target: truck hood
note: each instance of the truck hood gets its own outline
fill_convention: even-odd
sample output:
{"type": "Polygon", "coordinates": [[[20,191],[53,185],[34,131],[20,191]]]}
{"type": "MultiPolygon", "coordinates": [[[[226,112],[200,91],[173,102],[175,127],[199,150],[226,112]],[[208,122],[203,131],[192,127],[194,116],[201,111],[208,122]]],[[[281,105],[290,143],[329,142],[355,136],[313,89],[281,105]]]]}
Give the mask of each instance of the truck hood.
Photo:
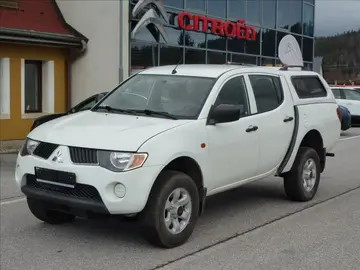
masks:
{"type": "Polygon", "coordinates": [[[105,113],[99,112],[85,111],[56,119],[39,126],[29,133],[28,137],[35,140],[63,145],[108,150],[131,151],[137,151],[140,146],[148,139],[162,132],[190,122],[192,120],[176,120],[153,117],[139,116],[120,114],[105,113]]]}

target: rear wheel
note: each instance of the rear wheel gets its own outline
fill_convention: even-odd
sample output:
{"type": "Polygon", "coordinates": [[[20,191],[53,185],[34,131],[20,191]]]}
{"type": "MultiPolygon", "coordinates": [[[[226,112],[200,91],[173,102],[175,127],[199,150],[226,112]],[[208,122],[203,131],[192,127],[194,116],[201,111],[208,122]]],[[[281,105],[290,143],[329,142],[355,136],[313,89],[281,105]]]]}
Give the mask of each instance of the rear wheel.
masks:
{"type": "Polygon", "coordinates": [[[187,241],[191,235],[193,231],[198,218],[199,210],[199,195],[197,187],[193,180],[187,175],[181,172],[173,171],[164,171],[159,176],[149,197],[147,205],[142,214],[143,229],[142,232],[144,236],[151,244],[166,248],[172,248],[181,245],[187,241]]]}
{"type": "Polygon", "coordinates": [[[52,210],[48,208],[46,203],[40,200],[35,199],[31,198],[27,198],[27,202],[30,210],[35,217],[44,222],[51,224],[61,224],[70,222],[74,220],[75,216],[65,213],[57,211],[52,210]]]}
{"type": "Polygon", "coordinates": [[[284,184],[285,192],[288,198],[295,201],[301,201],[303,202],[312,200],[316,193],[320,182],[320,176],[321,168],[320,159],[317,153],[314,149],[307,147],[300,147],[292,168],[284,177],[284,184]]]}

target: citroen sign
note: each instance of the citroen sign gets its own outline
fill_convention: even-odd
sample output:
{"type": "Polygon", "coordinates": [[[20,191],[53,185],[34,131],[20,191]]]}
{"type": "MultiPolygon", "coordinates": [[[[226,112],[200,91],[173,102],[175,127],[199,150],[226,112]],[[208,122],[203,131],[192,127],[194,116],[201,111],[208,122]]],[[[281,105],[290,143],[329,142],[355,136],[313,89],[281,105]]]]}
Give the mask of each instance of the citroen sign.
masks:
{"type": "MultiPolygon", "coordinates": [[[[131,33],[131,38],[135,38],[136,34],[145,27],[149,28],[150,27],[155,27],[158,32],[167,43],[168,37],[166,32],[164,26],[161,16],[168,25],[169,21],[165,9],[163,0],[139,0],[136,4],[132,11],[132,16],[136,18],[142,13],[143,15],[141,17],[131,33]],[[142,11],[149,8],[144,14],[142,11]]],[[[152,33],[155,39],[158,41],[158,36],[152,33]]]]}

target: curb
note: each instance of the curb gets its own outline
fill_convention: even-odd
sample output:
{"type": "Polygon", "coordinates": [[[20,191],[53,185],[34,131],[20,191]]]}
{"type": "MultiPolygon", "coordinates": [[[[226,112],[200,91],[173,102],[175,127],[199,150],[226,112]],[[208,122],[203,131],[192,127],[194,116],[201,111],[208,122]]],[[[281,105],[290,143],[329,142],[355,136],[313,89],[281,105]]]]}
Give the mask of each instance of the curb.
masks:
{"type": "Polygon", "coordinates": [[[11,140],[7,141],[0,141],[0,154],[17,154],[23,146],[24,140],[11,140]]]}
{"type": "Polygon", "coordinates": [[[0,154],[16,154],[20,151],[17,149],[2,149],[1,151],[0,149],[0,154]]]}

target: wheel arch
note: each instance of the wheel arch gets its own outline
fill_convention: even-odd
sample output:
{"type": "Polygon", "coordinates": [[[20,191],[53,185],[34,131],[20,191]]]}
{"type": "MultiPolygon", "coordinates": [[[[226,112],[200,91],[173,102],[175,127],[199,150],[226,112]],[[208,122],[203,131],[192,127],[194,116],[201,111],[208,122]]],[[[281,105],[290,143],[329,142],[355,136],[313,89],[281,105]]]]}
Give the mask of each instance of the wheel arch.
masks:
{"type": "MultiPolygon", "coordinates": [[[[198,189],[199,196],[200,208],[199,206],[200,211],[199,215],[201,215],[203,212],[205,204],[206,193],[207,191],[204,185],[203,173],[199,164],[196,160],[189,156],[183,155],[173,159],[160,171],[159,175],[164,171],[169,170],[176,171],[184,173],[190,177],[195,183],[198,189]]],[[[151,193],[158,182],[160,177],[157,177],[154,182],[150,192],[151,193]]]]}
{"type": "Polygon", "coordinates": [[[284,174],[291,170],[292,167],[295,160],[295,158],[301,146],[302,147],[309,147],[314,149],[317,153],[320,159],[321,168],[321,172],[323,172],[325,168],[326,158],[326,150],[324,147],[324,142],[320,132],[316,129],[310,129],[312,130],[308,130],[301,140],[297,143],[297,147],[293,149],[296,150],[292,154],[287,163],[284,169],[280,172],[279,171],[279,176],[284,176],[284,174]]]}

